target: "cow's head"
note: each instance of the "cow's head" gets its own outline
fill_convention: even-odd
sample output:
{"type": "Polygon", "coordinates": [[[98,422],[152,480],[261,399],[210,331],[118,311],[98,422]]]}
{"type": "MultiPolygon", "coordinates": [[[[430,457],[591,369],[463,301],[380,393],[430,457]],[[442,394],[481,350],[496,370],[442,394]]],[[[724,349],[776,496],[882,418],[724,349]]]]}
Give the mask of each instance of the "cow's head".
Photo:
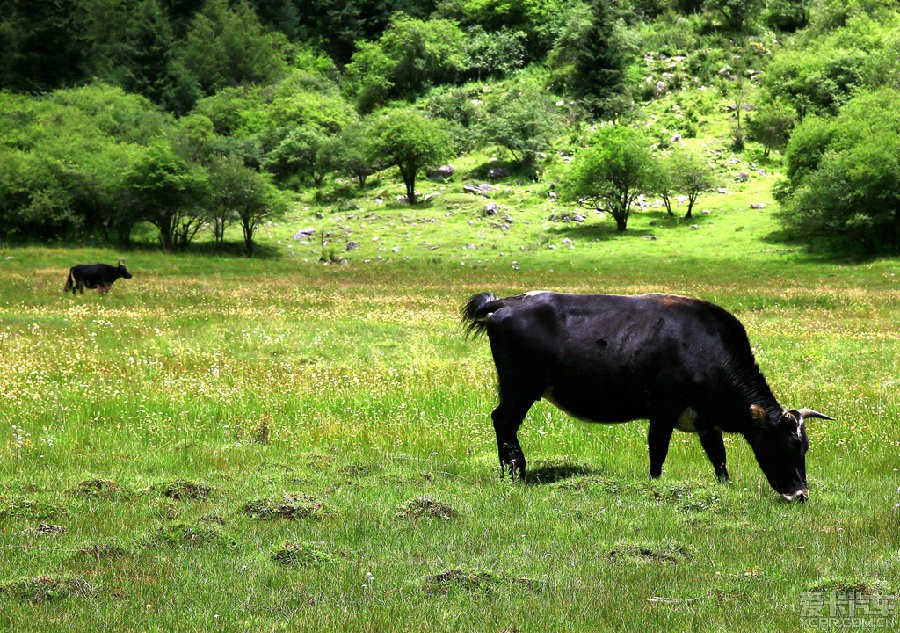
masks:
{"type": "Polygon", "coordinates": [[[125,264],[125,260],[120,258],[117,269],[119,274],[121,278],[128,279],[132,279],[133,275],[127,271],[125,264]]]}
{"type": "Polygon", "coordinates": [[[782,411],[779,417],[774,420],[769,417],[764,409],[754,404],[750,411],[753,422],[753,431],[747,435],[758,462],[772,488],[788,501],[805,502],[809,498],[805,466],[805,455],[809,447],[804,420],[811,418],[834,419],[811,409],[789,410],[782,411]]]}

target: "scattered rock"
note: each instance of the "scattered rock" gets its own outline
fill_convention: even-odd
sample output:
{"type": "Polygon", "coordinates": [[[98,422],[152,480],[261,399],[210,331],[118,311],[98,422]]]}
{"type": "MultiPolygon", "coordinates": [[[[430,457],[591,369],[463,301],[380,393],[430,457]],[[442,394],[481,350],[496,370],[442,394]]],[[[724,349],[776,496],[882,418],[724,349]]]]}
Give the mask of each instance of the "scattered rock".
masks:
{"type": "Polygon", "coordinates": [[[428,178],[439,180],[448,179],[454,175],[455,171],[454,166],[447,164],[443,165],[436,169],[427,171],[428,178]]]}
{"type": "Polygon", "coordinates": [[[739,182],[747,182],[749,179],[749,173],[745,172],[740,172],[735,175],[735,179],[739,182]]]}
{"type": "Polygon", "coordinates": [[[313,236],[316,232],[314,228],[302,228],[297,231],[291,238],[296,241],[307,240],[313,236]]]}
{"type": "Polygon", "coordinates": [[[658,237],[654,235],[646,235],[642,236],[642,239],[647,240],[655,241],[658,240],[658,237]]]}
{"type": "Polygon", "coordinates": [[[699,225],[695,224],[694,224],[690,226],[690,230],[697,230],[699,229],[699,225]]]}
{"type": "Polygon", "coordinates": [[[67,529],[61,525],[56,525],[41,523],[35,530],[35,534],[40,535],[57,535],[66,533],[67,529]]]}
{"type": "Polygon", "coordinates": [[[495,191],[495,189],[492,185],[486,184],[475,185],[467,184],[463,186],[463,191],[468,193],[472,193],[478,195],[487,195],[495,191]]]}
{"type": "Polygon", "coordinates": [[[488,215],[492,215],[496,214],[499,210],[499,205],[495,202],[491,201],[484,205],[483,210],[483,214],[488,215]]]}
{"type": "Polygon", "coordinates": [[[488,178],[494,180],[496,179],[508,177],[510,174],[509,170],[501,167],[497,167],[489,169],[488,174],[488,178]]]}
{"type": "Polygon", "coordinates": [[[763,203],[751,203],[750,208],[753,209],[763,209],[767,206],[763,203]]]}
{"type": "Polygon", "coordinates": [[[359,242],[353,241],[348,241],[345,245],[347,251],[352,251],[356,249],[360,246],[359,242]]]}

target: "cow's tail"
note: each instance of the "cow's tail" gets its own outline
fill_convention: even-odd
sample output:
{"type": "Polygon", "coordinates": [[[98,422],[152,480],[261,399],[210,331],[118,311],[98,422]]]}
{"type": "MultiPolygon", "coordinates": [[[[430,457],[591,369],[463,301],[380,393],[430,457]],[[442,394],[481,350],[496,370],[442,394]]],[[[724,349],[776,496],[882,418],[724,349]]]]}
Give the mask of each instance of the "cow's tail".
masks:
{"type": "Polygon", "coordinates": [[[70,267],[66,285],[64,289],[64,292],[68,292],[72,290],[74,286],[74,285],[72,270],[70,267]]]}
{"type": "Polygon", "coordinates": [[[472,296],[463,308],[461,314],[461,320],[467,336],[477,336],[485,333],[487,329],[489,317],[494,311],[500,307],[500,299],[495,295],[491,293],[480,293],[472,296]]]}

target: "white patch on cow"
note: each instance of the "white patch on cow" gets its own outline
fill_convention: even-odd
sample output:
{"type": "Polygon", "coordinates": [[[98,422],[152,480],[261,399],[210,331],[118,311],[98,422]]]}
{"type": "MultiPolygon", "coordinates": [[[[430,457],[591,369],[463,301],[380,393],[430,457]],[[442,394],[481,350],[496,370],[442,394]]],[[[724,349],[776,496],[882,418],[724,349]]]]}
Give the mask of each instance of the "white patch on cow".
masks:
{"type": "Polygon", "coordinates": [[[678,417],[675,427],[680,431],[693,433],[697,432],[696,423],[698,416],[698,412],[692,407],[688,407],[678,417]]]}
{"type": "Polygon", "coordinates": [[[530,297],[538,295],[543,294],[549,293],[551,291],[541,290],[530,290],[532,291],[527,291],[523,294],[527,297],[530,297]]]}

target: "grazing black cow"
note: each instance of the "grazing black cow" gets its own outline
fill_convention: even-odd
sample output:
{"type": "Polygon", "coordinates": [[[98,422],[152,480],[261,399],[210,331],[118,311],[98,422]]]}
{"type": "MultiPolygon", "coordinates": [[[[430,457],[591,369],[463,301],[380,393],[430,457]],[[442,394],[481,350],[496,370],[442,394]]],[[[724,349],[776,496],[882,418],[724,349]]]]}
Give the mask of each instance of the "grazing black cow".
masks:
{"type": "Polygon", "coordinates": [[[809,409],[785,410],[779,405],[755,362],[743,325],[725,309],[701,300],[663,294],[633,296],[563,294],[539,291],[501,299],[489,293],[472,296],[461,315],[470,334],[488,333],[498,376],[499,404],[492,414],[502,472],[525,479],[526,462],[517,438],[517,430],[532,404],[543,397],[572,415],[592,422],[613,423],[649,418],[650,477],[660,477],[673,429],[697,433],[720,481],[729,480],[722,431],[743,434],[772,488],[791,502],[809,499],[804,460],[809,446],[803,419],[830,417],[809,409]]]}
{"type": "Polygon", "coordinates": [[[77,292],[84,293],[84,288],[97,289],[100,294],[106,294],[110,289],[114,281],[120,278],[131,279],[133,275],[128,272],[124,264],[124,260],[120,260],[117,266],[105,264],[83,265],[77,265],[70,268],[67,283],[64,290],[66,292],[71,291],[74,295],[77,292]]]}

